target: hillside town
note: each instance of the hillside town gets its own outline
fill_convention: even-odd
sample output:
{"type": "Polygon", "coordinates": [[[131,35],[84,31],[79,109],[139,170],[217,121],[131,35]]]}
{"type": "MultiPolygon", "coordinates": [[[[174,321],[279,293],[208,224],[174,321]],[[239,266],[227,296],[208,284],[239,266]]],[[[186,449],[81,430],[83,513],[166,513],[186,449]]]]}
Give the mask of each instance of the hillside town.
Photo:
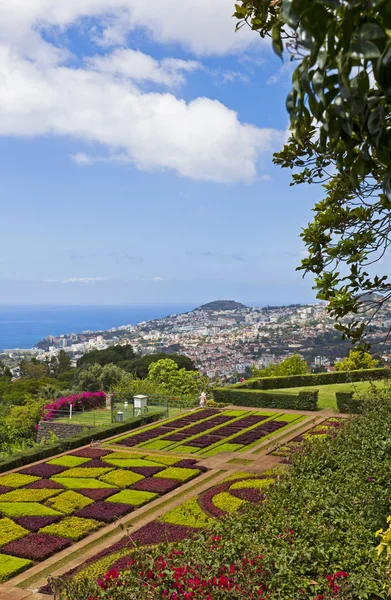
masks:
{"type": "MultiPolygon", "coordinates": [[[[259,368],[278,362],[293,354],[298,354],[307,360],[313,369],[332,370],[334,362],[347,355],[351,343],[342,341],[339,333],[334,329],[334,322],[327,314],[323,303],[274,307],[248,307],[236,302],[217,301],[200,307],[190,312],[132,325],[125,325],[104,331],[65,334],[58,337],[49,336],[40,342],[32,349],[6,349],[1,357],[11,368],[17,378],[17,362],[26,355],[32,355],[43,361],[57,355],[61,349],[68,354],[74,365],[80,357],[92,350],[101,350],[118,343],[130,344],[139,355],[158,353],[181,353],[192,359],[199,370],[213,379],[226,379],[237,373],[246,373],[254,365],[259,368]]],[[[371,340],[375,349],[385,362],[389,361],[391,348],[386,339],[391,323],[390,306],[384,306],[372,324],[371,340]]]]}

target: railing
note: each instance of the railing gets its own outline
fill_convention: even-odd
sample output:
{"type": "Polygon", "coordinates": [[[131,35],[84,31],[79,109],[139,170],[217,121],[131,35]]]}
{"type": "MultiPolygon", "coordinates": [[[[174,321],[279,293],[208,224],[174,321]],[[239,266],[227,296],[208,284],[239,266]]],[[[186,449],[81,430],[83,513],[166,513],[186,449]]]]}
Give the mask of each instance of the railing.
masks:
{"type": "Polygon", "coordinates": [[[111,409],[103,407],[91,410],[75,410],[69,407],[69,409],[51,410],[51,414],[50,421],[79,425],[87,427],[99,427],[111,424],[117,422],[129,422],[143,414],[161,413],[163,418],[186,412],[197,406],[197,400],[187,400],[175,399],[165,396],[152,396],[148,397],[147,405],[144,411],[135,407],[133,397],[126,394],[114,394],[111,409]]]}

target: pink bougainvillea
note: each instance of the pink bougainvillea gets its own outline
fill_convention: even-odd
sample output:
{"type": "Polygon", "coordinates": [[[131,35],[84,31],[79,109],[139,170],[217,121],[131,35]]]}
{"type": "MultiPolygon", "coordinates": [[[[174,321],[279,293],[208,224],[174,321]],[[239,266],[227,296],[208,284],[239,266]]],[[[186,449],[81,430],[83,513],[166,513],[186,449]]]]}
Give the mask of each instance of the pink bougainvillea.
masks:
{"type": "Polygon", "coordinates": [[[43,407],[41,418],[42,421],[48,421],[55,417],[58,411],[67,411],[71,405],[74,411],[80,410],[93,409],[105,405],[106,397],[104,392],[83,392],[78,394],[74,394],[70,396],[60,398],[49,403],[43,407]]]}

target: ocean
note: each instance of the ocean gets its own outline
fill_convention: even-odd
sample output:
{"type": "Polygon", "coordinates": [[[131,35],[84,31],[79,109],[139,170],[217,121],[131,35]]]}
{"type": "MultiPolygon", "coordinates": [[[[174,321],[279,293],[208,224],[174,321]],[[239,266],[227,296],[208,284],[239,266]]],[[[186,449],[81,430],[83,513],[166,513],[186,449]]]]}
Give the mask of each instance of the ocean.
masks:
{"type": "Polygon", "coordinates": [[[70,333],[78,333],[88,330],[103,330],[129,324],[135,325],[141,322],[186,312],[194,309],[197,305],[183,304],[145,304],[141,305],[117,306],[16,306],[0,305],[0,350],[18,348],[29,349],[48,335],[58,335],[70,333]]]}

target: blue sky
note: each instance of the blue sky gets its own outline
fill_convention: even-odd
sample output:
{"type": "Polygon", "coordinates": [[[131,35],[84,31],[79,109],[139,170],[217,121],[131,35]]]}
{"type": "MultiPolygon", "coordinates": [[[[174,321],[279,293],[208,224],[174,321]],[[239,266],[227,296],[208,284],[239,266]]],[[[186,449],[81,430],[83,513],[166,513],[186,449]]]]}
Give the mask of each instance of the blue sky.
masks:
{"type": "Polygon", "coordinates": [[[147,4],[129,0],[48,0],[35,0],[31,3],[3,0],[0,7],[0,189],[2,232],[0,240],[0,304],[106,304],[203,302],[219,298],[274,304],[313,301],[312,280],[294,271],[304,253],[298,235],[311,217],[311,208],[321,194],[321,189],[289,187],[290,175],[271,165],[272,154],[284,141],[288,124],[284,104],[290,78],[289,65],[282,65],[267,43],[248,30],[234,34],[233,6],[226,0],[148,0],[147,4]]]}

